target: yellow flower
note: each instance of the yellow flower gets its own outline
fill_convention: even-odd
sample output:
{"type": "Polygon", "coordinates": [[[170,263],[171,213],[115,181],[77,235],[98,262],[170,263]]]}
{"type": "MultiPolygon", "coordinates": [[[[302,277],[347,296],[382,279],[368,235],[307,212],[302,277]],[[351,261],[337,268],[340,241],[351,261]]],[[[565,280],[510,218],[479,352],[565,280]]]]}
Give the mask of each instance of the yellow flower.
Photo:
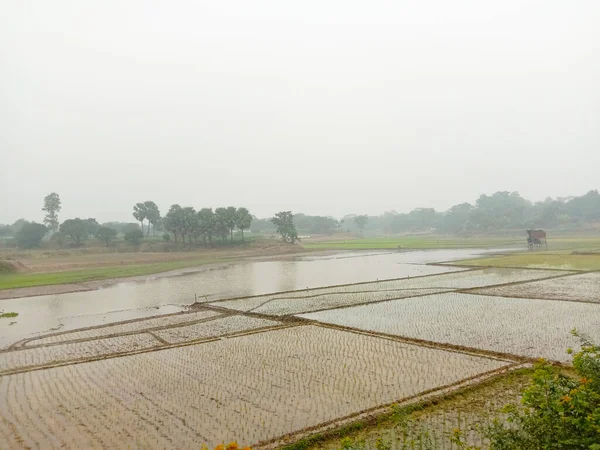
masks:
{"type": "Polygon", "coordinates": [[[227,445],[226,450],[236,450],[238,449],[238,445],[237,442],[233,441],[227,445]]]}
{"type": "Polygon", "coordinates": [[[223,444],[221,444],[217,445],[214,449],[215,450],[224,450],[225,448],[223,444]]]}
{"type": "Polygon", "coordinates": [[[573,399],[568,395],[564,395],[566,396],[561,397],[561,402],[566,403],[570,402],[573,399]]]}

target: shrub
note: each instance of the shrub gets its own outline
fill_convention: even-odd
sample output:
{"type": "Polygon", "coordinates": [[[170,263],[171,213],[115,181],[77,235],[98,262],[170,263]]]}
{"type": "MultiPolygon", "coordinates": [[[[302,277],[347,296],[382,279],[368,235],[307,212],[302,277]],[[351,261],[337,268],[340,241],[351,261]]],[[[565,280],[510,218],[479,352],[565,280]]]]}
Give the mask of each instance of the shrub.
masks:
{"type": "Polygon", "coordinates": [[[138,246],[141,242],[143,240],[144,236],[143,232],[139,229],[135,229],[137,230],[132,230],[127,232],[124,237],[124,240],[129,243],[135,246],[138,246]]]}
{"type": "Polygon", "coordinates": [[[537,450],[548,449],[581,449],[600,450],[600,347],[591,342],[588,338],[575,332],[572,333],[580,339],[582,348],[574,357],[573,361],[576,377],[565,376],[559,369],[543,361],[537,364],[532,384],[523,394],[523,407],[510,406],[505,409],[509,413],[507,423],[494,422],[488,431],[488,436],[491,442],[490,448],[496,450],[523,449],[537,450]]]}

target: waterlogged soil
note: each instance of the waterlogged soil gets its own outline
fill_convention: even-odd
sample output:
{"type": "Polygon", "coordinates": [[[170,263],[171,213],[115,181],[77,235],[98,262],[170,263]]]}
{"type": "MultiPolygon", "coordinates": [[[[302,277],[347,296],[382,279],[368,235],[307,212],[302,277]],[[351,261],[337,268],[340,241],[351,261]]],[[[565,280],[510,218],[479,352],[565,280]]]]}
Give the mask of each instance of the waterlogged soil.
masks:
{"type": "Polygon", "coordinates": [[[207,301],[342,284],[406,277],[412,277],[460,271],[461,268],[427,265],[431,261],[445,261],[486,254],[484,250],[433,250],[429,251],[393,252],[345,252],[333,254],[280,258],[276,260],[245,262],[178,271],[176,276],[159,275],[136,278],[136,282],[101,282],[89,284],[83,288],[95,290],[0,300],[2,310],[19,312],[18,320],[11,326],[0,324],[0,349],[22,339],[35,337],[53,331],[62,331],[161,314],[176,313],[195,301],[207,301]]]}
{"type": "Polygon", "coordinates": [[[446,293],[333,310],[304,314],[299,317],[365,330],[390,334],[416,339],[532,358],[542,358],[563,362],[571,361],[566,351],[570,347],[577,348],[577,340],[569,333],[575,328],[588,335],[594,340],[600,340],[600,305],[594,304],[511,298],[455,293],[446,293]]]}
{"type": "Polygon", "coordinates": [[[503,269],[492,268],[431,276],[382,281],[361,284],[320,288],[239,299],[228,300],[212,303],[213,305],[241,311],[275,315],[290,315],[367,303],[438,293],[451,290],[518,282],[555,276],[563,272],[537,270],[503,269]]]}
{"type": "Polygon", "coordinates": [[[148,334],[133,335],[114,337],[83,342],[12,351],[0,352],[0,375],[6,371],[56,363],[127,352],[160,346],[160,341],[148,334]]]}
{"type": "Polygon", "coordinates": [[[600,303],[600,272],[589,273],[540,281],[519,285],[487,288],[476,291],[483,294],[503,296],[561,300],[591,302],[600,303]]]}
{"type": "Polygon", "coordinates": [[[315,326],[300,326],[211,342],[0,377],[0,448],[197,448],[202,442],[212,446],[224,441],[233,440],[251,445],[356,413],[506,366],[506,362],[315,326]]]}

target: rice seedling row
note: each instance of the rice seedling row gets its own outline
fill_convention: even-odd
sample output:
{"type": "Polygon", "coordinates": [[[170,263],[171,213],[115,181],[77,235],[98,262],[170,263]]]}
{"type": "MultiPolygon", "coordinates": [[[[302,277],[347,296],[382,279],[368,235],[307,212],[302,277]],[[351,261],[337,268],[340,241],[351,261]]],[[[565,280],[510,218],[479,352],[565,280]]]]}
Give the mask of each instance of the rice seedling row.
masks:
{"type": "Polygon", "coordinates": [[[446,293],[433,295],[305,314],[298,317],[370,331],[390,334],[415,339],[531,358],[541,357],[556,361],[569,361],[569,356],[565,353],[568,347],[577,348],[577,340],[570,335],[570,331],[575,328],[595,339],[600,339],[600,305],[584,303],[558,302],[454,293],[446,293]]]}
{"type": "Polygon", "coordinates": [[[51,335],[30,340],[25,345],[26,347],[72,341],[97,338],[127,333],[138,332],[146,330],[178,325],[219,316],[219,313],[212,311],[199,311],[201,312],[185,313],[140,320],[133,322],[90,328],[79,331],[75,330],[51,335]]]}
{"type": "Polygon", "coordinates": [[[30,367],[40,366],[54,363],[80,360],[86,358],[90,358],[151,348],[160,346],[160,342],[148,334],[131,335],[99,339],[90,341],[19,350],[0,352],[0,373],[30,367]]]}
{"type": "Polygon", "coordinates": [[[455,383],[466,378],[508,366],[508,362],[408,344],[392,340],[315,326],[301,326],[128,356],[0,377],[0,443],[10,448],[30,447],[59,448],[197,448],[203,443],[213,445],[231,439],[250,444],[266,441],[430,390],[455,383]]]}
{"type": "Polygon", "coordinates": [[[600,303],[600,273],[597,272],[583,274],[538,281],[521,284],[517,286],[502,286],[479,289],[473,292],[483,294],[500,296],[560,300],[592,302],[600,303]]]}
{"type": "Polygon", "coordinates": [[[155,335],[169,343],[177,343],[223,335],[266,327],[280,325],[280,322],[264,319],[242,316],[229,316],[202,323],[165,329],[153,332],[155,335]]]}

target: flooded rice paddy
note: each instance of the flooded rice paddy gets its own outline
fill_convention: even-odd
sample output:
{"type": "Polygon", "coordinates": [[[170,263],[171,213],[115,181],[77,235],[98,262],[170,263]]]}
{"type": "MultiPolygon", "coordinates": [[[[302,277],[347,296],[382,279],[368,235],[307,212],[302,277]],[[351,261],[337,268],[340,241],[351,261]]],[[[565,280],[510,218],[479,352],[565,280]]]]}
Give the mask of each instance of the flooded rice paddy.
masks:
{"type": "MultiPolygon", "coordinates": [[[[396,401],[414,401],[476,382],[519,366],[526,357],[568,362],[567,347],[577,347],[570,332],[574,327],[600,341],[600,304],[594,303],[600,280],[597,275],[551,270],[492,268],[462,270],[449,266],[424,264],[474,256],[472,251],[449,250],[405,253],[352,253],[296,258],[292,260],[245,264],[138,283],[124,283],[96,291],[11,300],[20,320],[35,330],[1,337],[11,348],[0,351],[0,448],[197,448],[231,439],[252,446],[296,437],[337,424],[396,401]],[[48,317],[62,325],[46,331],[48,317]],[[24,307],[18,310],[17,305],[38,305],[39,314],[24,307]],[[518,296],[543,295],[545,299],[513,298],[518,296]],[[133,320],[117,323],[120,317],[133,320]]],[[[457,421],[444,415],[442,428],[457,421]]]]}
{"type": "Polygon", "coordinates": [[[533,358],[541,357],[556,361],[568,361],[567,348],[576,347],[577,341],[569,332],[576,328],[596,340],[600,340],[600,310],[598,305],[568,302],[499,297],[454,293],[446,293],[420,297],[307,314],[300,316],[322,322],[417,339],[533,358]]]}
{"type": "MultiPolygon", "coordinates": [[[[449,267],[425,265],[430,262],[456,260],[484,254],[485,250],[470,249],[466,250],[443,250],[400,252],[358,252],[298,257],[282,260],[249,262],[205,268],[187,269],[183,275],[167,277],[158,275],[149,277],[143,281],[123,282],[96,290],[4,300],[0,300],[0,309],[17,312],[19,316],[11,326],[0,326],[0,348],[27,337],[31,337],[43,332],[67,330],[181,311],[196,299],[209,300],[264,294],[301,289],[394,278],[411,277],[458,271],[463,269],[449,267]]],[[[84,283],[80,288],[87,289],[84,283]]]]}
{"type": "Polygon", "coordinates": [[[507,362],[419,346],[321,327],[302,326],[194,345],[80,364],[0,377],[0,448],[197,448],[201,442],[213,447],[226,437],[247,443],[262,442],[460,381],[471,376],[505,367],[507,362]]]}

